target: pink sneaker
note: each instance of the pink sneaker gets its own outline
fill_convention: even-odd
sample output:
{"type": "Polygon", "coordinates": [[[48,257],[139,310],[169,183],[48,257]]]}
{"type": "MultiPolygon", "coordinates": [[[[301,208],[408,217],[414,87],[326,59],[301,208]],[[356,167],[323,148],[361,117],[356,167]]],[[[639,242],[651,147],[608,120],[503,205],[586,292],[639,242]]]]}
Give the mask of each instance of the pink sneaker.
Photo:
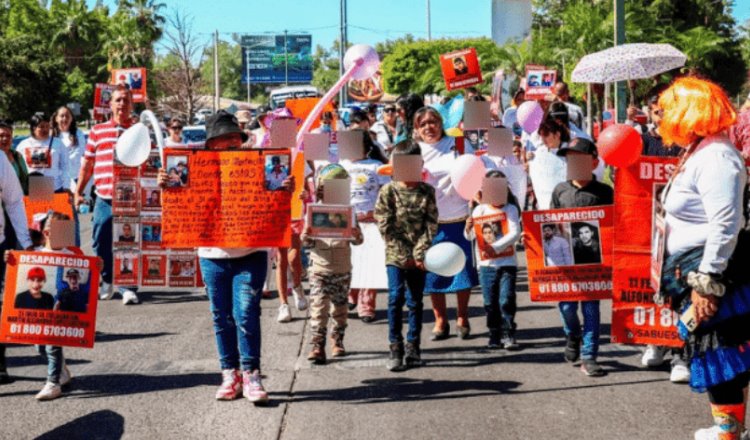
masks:
{"type": "Polygon", "coordinates": [[[242,375],[243,383],[243,394],[249,401],[255,404],[262,404],[268,402],[268,394],[263,387],[259,370],[251,371],[243,371],[242,375]]]}
{"type": "Polygon", "coordinates": [[[241,396],[242,390],[242,379],[237,369],[226,369],[222,371],[222,383],[216,393],[216,400],[233,400],[241,396]]]}

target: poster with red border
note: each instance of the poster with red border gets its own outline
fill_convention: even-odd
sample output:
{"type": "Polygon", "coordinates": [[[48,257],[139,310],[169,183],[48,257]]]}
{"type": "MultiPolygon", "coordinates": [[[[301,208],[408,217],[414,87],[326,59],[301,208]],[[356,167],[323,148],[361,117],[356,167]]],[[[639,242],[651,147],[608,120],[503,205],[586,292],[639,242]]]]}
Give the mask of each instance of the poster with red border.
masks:
{"type": "Polygon", "coordinates": [[[573,301],[607,299],[611,298],[613,257],[612,251],[614,208],[610,205],[605,206],[537,211],[528,211],[523,213],[523,222],[528,269],[529,289],[532,301],[573,301]]]}
{"type": "Polygon", "coordinates": [[[475,48],[468,48],[440,55],[440,60],[441,68],[447,91],[465,88],[477,85],[482,83],[482,76],[478,58],[475,48]]]}
{"type": "Polygon", "coordinates": [[[113,69],[112,74],[111,83],[115,85],[123,84],[129,87],[133,95],[133,102],[138,103],[145,102],[147,99],[147,69],[142,67],[137,68],[131,68],[113,69]]]}
{"type": "Polygon", "coordinates": [[[105,121],[111,113],[110,102],[112,93],[114,90],[115,86],[111,84],[97,83],[95,86],[94,102],[93,111],[95,120],[100,121],[105,121]]]}
{"type": "Polygon", "coordinates": [[[552,93],[555,84],[557,80],[557,71],[553,69],[549,69],[543,66],[527,65],[524,79],[525,85],[525,95],[526,99],[540,100],[545,98],[547,94],[552,93]]]}
{"type": "Polygon", "coordinates": [[[614,256],[616,263],[613,275],[612,342],[631,344],[653,344],[661,346],[681,346],[682,342],[679,338],[675,327],[678,317],[669,307],[655,304],[653,300],[654,291],[651,285],[651,258],[654,236],[654,215],[659,206],[658,200],[663,189],[677,164],[677,158],[643,157],[630,167],[618,169],[615,181],[615,219],[614,256]]]}
{"type": "Polygon", "coordinates": [[[504,211],[493,214],[480,217],[474,219],[474,228],[481,261],[513,256],[515,252],[515,246],[509,246],[501,252],[497,252],[493,249],[489,248],[485,250],[485,245],[490,245],[501,238],[508,233],[508,225],[507,216],[504,211]]]}
{"type": "Polygon", "coordinates": [[[99,280],[98,258],[58,252],[24,252],[12,251],[8,260],[6,274],[3,307],[0,319],[0,342],[7,343],[51,345],[92,348],[94,344],[99,280]]]}

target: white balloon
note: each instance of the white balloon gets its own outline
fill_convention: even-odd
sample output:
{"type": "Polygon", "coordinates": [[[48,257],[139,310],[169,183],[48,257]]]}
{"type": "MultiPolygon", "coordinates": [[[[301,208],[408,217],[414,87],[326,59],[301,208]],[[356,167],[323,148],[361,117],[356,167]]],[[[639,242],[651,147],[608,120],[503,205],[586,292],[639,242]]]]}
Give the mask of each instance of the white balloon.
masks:
{"type": "Polygon", "coordinates": [[[152,111],[148,110],[144,110],[141,114],[140,118],[140,122],[144,123],[149,122],[154,132],[156,141],[162,162],[164,163],[163,151],[165,146],[164,143],[164,136],[159,123],[156,117],[152,111]]]}
{"type": "Polygon", "coordinates": [[[142,123],[136,123],[122,133],[118,139],[115,148],[117,159],[125,165],[131,167],[136,167],[141,165],[147,160],[151,150],[151,142],[148,128],[142,123]]]}
{"type": "Polygon", "coordinates": [[[450,277],[454,276],[463,270],[466,263],[466,257],[463,251],[457,244],[450,242],[441,242],[429,248],[426,253],[424,263],[427,270],[441,276],[450,277]]]}

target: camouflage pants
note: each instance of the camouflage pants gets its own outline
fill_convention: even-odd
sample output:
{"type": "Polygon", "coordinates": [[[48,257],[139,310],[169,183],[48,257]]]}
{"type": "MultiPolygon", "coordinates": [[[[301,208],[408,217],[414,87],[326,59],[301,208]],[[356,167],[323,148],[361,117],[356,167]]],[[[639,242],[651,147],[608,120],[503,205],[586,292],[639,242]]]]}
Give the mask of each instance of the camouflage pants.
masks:
{"type": "Polygon", "coordinates": [[[343,274],[311,274],[310,278],[311,294],[310,292],[311,307],[311,317],[310,322],[313,335],[326,335],[329,318],[333,319],[335,325],[334,330],[342,334],[347,326],[347,318],[348,312],[347,301],[347,297],[351,281],[351,273],[343,274]]]}

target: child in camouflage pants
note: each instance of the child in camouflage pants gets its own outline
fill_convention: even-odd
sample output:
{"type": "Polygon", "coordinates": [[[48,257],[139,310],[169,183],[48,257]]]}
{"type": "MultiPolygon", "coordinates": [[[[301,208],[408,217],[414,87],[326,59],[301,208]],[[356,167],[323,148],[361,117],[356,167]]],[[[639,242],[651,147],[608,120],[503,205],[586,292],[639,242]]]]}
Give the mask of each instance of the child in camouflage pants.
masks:
{"type": "MultiPolygon", "coordinates": [[[[343,340],[347,322],[348,307],[347,298],[351,282],[351,244],[358,245],[364,241],[358,224],[352,230],[353,240],[310,237],[311,225],[307,224],[301,237],[303,246],[309,248],[312,262],[309,277],[311,288],[311,311],[312,349],[307,359],[316,364],[326,363],[325,342],[329,318],[333,318],[334,324],[331,334],[332,350],[331,357],[339,357],[345,355],[343,340]]],[[[348,174],[344,168],[337,164],[329,164],[319,172],[316,192],[318,201],[323,199],[323,189],[326,179],[348,179],[348,174]]]]}

